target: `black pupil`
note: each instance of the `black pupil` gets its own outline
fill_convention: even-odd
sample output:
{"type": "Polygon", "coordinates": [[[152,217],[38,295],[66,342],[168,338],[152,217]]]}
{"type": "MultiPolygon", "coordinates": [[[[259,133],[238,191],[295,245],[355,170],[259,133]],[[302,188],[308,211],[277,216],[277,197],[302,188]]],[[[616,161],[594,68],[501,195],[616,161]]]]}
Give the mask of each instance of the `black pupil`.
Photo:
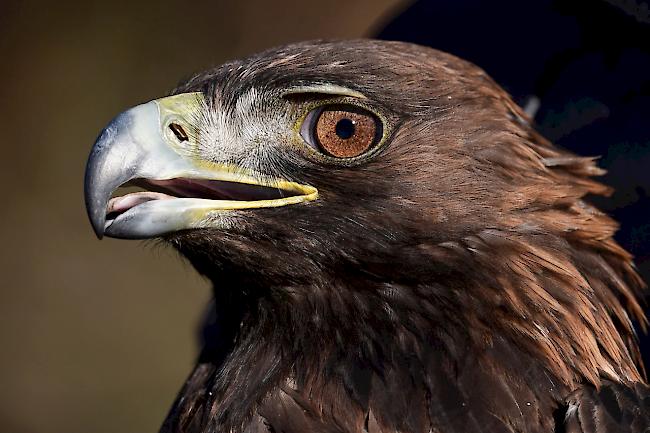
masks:
{"type": "Polygon", "coordinates": [[[351,119],[345,118],[337,122],[335,127],[335,131],[338,137],[342,139],[348,139],[352,137],[355,132],[355,124],[351,119]]]}

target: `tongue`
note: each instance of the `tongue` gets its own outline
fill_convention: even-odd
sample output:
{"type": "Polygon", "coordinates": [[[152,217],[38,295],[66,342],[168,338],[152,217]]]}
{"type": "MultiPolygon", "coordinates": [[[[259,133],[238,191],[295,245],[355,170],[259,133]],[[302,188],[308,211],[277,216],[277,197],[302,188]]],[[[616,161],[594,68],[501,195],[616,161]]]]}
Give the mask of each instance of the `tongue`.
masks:
{"type": "Polygon", "coordinates": [[[163,193],[146,191],[144,192],[138,192],[127,194],[128,195],[112,198],[108,203],[106,212],[107,214],[114,213],[122,213],[142,203],[154,200],[158,200],[173,199],[174,197],[163,193]]]}

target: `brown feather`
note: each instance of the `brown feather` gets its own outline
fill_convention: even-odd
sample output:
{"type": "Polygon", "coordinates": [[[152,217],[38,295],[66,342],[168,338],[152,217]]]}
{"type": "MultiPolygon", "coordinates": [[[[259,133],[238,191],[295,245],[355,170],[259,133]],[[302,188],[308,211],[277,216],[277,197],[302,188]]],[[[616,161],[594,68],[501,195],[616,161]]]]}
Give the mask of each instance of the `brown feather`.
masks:
{"type": "Polygon", "coordinates": [[[216,320],[221,346],[206,349],[164,424],[163,432],[441,432],[562,432],[623,432],[619,418],[647,427],[647,397],[632,320],[646,324],[638,300],[644,286],[633,267],[631,256],[612,239],[618,224],[588,203],[588,194],[608,194],[612,191],[592,178],[603,173],[593,158],[577,156],[555,147],[536,132],[521,109],[479,68],[439,51],[391,41],[306,42],[273,50],[199,74],[176,91],[205,91],[225,111],[251,86],[270,93],[293,83],[329,82],[362,92],[396,127],[387,148],[362,165],[329,166],[299,161],[290,152],[279,168],[287,177],[316,185],[321,197],[312,205],[280,208],[247,215],[246,225],[229,231],[199,230],[176,233],[167,239],[215,284],[216,320]],[[617,406],[623,417],[605,418],[611,391],[633,407],[617,406]]]}

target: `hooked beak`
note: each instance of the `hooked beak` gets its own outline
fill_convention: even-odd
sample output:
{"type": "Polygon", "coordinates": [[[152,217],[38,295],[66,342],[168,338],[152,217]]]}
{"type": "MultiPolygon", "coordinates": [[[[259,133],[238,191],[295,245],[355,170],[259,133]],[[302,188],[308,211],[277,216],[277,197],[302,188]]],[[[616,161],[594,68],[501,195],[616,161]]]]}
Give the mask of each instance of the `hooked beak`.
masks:
{"type": "Polygon", "coordinates": [[[87,213],[96,235],[101,239],[103,235],[119,238],[136,239],[150,238],[181,230],[209,226],[210,217],[218,213],[244,209],[275,207],[315,200],[318,195],[316,188],[280,179],[269,179],[236,166],[207,162],[196,157],[196,122],[205,104],[201,93],[187,93],[164,98],[139,105],[120,114],[103,130],[93,146],[86,166],[85,181],[85,197],[87,213]],[[147,190],[112,198],[113,192],[126,184],[140,186],[147,190]]]}

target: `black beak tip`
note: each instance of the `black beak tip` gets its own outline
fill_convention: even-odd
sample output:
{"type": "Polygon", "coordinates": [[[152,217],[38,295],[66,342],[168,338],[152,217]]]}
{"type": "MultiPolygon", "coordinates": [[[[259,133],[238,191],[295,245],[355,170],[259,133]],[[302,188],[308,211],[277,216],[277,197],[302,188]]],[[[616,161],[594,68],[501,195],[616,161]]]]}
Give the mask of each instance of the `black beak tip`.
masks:
{"type": "Polygon", "coordinates": [[[103,229],[101,229],[101,230],[94,226],[93,225],[93,229],[98,240],[100,240],[102,239],[104,234],[103,233],[103,229]]]}
{"type": "Polygon", "coordinates": [[[87,206],[86,206],[89,219],[94,232],[98,239],[102,239],[104,235],[105,227],[105,214],[100,209],[91,207],[87,202],[87,206]]]}
{"type": "Polygon", "coordinates": [[[98,239],[102,239],[105,231],[106,211],[107,200],[106,200],[104,192],[93,187],[93,183],[87,173],[84,187],[85,203],[87,214],[92,227],[98,239]]]}

